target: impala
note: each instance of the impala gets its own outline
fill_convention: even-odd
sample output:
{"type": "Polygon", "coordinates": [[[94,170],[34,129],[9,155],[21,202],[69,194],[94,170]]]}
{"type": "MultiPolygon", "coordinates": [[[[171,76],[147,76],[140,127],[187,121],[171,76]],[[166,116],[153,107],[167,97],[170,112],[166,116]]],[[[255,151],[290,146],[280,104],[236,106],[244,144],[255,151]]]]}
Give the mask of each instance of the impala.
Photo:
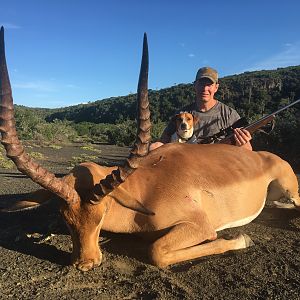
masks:
{"type": "Polygon", "coordinates": [[[288,163],[272,153],[248,151],[232,145],[206,145],[171,143],[149,152],[150,136],[150,116],[148,98],[148,52],[146,34],[144,38],[143,53],[137,94],[138,104],[138,126],[136,142],[128,158],[121,167],[108,168],[89,162],[78,165],[66,176],[59,178],[32,160],[26,153],[16,134],[12,93],[6,63],[4,47],[4,29],[1,27],[0,64],[0,130],[2,137],[1,142],[4,146],[8,157],[13,160],[18,169],[43,188],[15,206],[11,206],[10,211],[37,207],[57,195],[60,199],[60,207],[61,213],[70,231],[73,243],[72,262],[79,270],[86,271],[101,263],[102,257],[98,242],[101,229],[122,233],[139,233],[154,241],[151,246],[149,252],[151,262],[160,267],[200,257],[248,247],[252,243],[250,238],[244,234],[229,240],[217,238],[217,232],[223,229],[247,224],[259,215],[267,198],[271,200],[278,200],[283,197],[291,199],[297,208],[300,204],[297,179],[291,167],[288,163]]]}

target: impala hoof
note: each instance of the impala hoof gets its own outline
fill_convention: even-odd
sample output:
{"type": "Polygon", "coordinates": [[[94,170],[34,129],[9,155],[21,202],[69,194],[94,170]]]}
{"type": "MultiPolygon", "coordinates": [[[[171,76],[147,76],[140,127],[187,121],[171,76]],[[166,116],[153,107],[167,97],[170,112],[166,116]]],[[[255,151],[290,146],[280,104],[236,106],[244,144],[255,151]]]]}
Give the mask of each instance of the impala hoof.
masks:
{"type": "Polygon", "coordinates": [[[298,209],[299,211],[299,206],[298,208],[294,205],[296,204],[290,203],[285,203],[277,201],[273,201],[273,205],[274,204],[276,208],[289,209],[298,209]]]}
{"type": "Polygon", "coordinates": [[[247,248],[255,245],[251,238],[246,234],[242,234],[243,240],[244,238],[245,248],[247,248]]]}
{"type": "Polygon", "coordinates": [[[99,261],[97,260],[91,260],[93,259],[85,261],[84,262],[74,263],[73,265],[79,270],[85,272],[90,270],[95,267],[99,266],[101,263],[100,259],[99,261]]]}

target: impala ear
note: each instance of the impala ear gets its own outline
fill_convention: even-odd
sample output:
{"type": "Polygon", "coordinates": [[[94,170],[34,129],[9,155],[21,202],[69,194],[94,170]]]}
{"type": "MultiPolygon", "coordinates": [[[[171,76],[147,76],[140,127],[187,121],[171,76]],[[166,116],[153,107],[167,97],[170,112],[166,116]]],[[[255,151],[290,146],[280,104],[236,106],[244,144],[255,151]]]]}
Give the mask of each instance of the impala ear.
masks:
{"type": "Polygon", "coordinates": [[[32,193],[29,193],[27,197],[23,200],[18,201],[12,204],[11,206],[7,207],[0,208],[0,212],[18,212],[26,210],[30,210],[35,209],[48,203],[55,197],[52,193],[46,190],[42,189],[32,193]]]}
{"type": "Polygon", "coordinates": [[[10,207],[0,208],[0,212],[10,212],[10,213],[23,211],[28,210],[32,210],[37,208],[41,206],[42,205],[36,202],[24,200],[21,200],[11,205],[10,207]]]}
{"type": "Polygon", "coordinates": [[[114,200],[124,207],[128,208],[143,214],[146,215],[155,215],[155,213],[151,211],[147,208],[139,201],[131,196],[126,190],[121,187],[120,187],[117,189],[112,193],[110,195],[114,200]]]}
{"type": "MultiPolygon", "coordinates": [[[[154,215],[156,214],[144,206],[141,202],[136,199],[122,187],[118,186],[117,188],[112,191],[109,195],[109,197],[113,198],[117,203],[126,208],[136,211],[145,215],[154,215]]],[[[90,202],[93,204],[99,204],[100,202],[98,198],[97,194],[94,194],[92,198],[91,196],[90,202]]],[[[96,187],[95,191],[98,188],[96,187]]]]}

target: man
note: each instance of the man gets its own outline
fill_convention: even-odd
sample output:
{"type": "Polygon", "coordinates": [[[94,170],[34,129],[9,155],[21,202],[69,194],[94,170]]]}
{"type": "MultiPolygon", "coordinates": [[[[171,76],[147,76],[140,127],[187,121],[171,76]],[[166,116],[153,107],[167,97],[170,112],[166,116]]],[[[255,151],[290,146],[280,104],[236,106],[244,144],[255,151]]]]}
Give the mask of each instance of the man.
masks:
{"type": "MultiPolygon", "coordinates": [[[[213,135],[217,133],[222,129],[228,128],[240,118],[237,112],[233,109],[215,99],[214,96],[219,87],[217,71],[209,67],[203,67],[198,70],[194,84],[196,94],[196,98],[194,103],[183,108],[182,111],[187,111],[193,113],[199,120],[194,129],[194,132],[197,138],[198,144],[205,138],[213,135]]],[[[238,128],[234,130],[234,135],[235,145],[251,150],[252,148],[250,141],[252,138],[250,133],[244,129],[238,128]]],[[[169,143],[172,135],[175,131],[174,124],[170,122],[163,132],[159,142],[153,143],[150,147],[150,151],[166,143],[169,143]]]]}

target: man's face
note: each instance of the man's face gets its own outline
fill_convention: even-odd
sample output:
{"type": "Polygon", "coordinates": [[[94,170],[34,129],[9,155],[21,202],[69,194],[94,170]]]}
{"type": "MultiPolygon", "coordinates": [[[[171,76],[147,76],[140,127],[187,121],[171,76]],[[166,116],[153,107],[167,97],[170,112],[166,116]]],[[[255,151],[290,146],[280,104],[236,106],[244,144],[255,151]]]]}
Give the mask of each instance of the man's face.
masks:
{"type": "Polygon", "coordinates": [[[218,89],[219,85],[218,83],[214,83],[208,78],[201,78],[194,83],[196,94],[196,98],[201,101],[206,102],[212,101],[214,98],[214,96],[218,89]]]}

